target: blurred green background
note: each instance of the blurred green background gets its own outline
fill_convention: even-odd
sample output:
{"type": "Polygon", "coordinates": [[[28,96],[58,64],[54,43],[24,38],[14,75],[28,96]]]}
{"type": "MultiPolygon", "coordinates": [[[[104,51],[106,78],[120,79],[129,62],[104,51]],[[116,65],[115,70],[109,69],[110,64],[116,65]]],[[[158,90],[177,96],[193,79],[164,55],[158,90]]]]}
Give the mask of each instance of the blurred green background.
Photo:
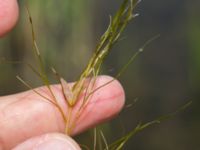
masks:
{"type": "MultiPolygon", "coordinates": [[[[200,72],[200,0],[145,0],[140,3],[135,12],[140,14],[127,28],[122,37],[123,39],[115,46],[105,62],[102,74],[115,75],[133,53],[149,39],[159,33],[161,37],[149,45],[145,50],[120,78],[120,80],[125,89],[126,93],[127,104],[133,103],[135,98],[140,99],[135,106],[124,109],[120,116],[104,126],[104,131],[108,141],[114,140],[133,129],[140,121],[146,122],[154,119],[159,116],[175,110],[186,102],[192,100],[193,104],[185,111],[159,125],[156,125],[140,133],[128,142],[125,149],[130,150],[198,150],[200,146],[200,72]]],[[[30,28],[25,8],[25,1],[31,12],[33,18],[38,44],[47,68],[53,65],[64,78],[68,81],[75,81],[90,57],[97,41],[106,28],[109,22],[109,15],[114,14],[121,2],[120,0],[64,0],[60,1],[48,0],[26,0],[28,1],[20,0],[20,19],[15,29],[4,38],[0,39],[0,58],[5,58],[8,60],[20,60],[34,64],[34,59],[31,48],[32,44],[30,28]]],[[[15,78],[16,74],[21,76],[35,87],[42,85],[30,69],[23,65],[5,64],[0,64],[0,95],[4,95],[26,90],[28,90],[15,78]]],[[[91,143],[92,138],[92,134],[89,132],[76,137],[82,143],[91,143]]]]}

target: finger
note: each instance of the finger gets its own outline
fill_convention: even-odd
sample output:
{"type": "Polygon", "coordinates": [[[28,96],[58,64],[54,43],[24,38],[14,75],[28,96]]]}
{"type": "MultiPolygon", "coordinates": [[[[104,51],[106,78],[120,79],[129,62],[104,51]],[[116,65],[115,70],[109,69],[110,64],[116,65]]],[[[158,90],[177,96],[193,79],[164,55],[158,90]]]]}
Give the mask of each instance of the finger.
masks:
{"type": "MultiPolygon", "coordinates": [[[[0,126],[1,130],[0,135],[0,145],[5,149],[9,149],[14,146],[18,143],[23,141],[28,138],[46,133],[53,132],[64,132],[65,125],[62,118],[61,114],[55,106],[46,101],[41,97],[36,94],[32,91],[22,93],[13,95],[0,98],[0,126]]],[[[109,119],[118,113],[122,108],[124,104],[124,92],[122,87],[118,81],[114,81],[94,93],[86,108],[85,108],[77,122],[73,131],[72,132],[73,135],[78,133],[101,122],[109,119]]],[[[56,85],[51,88],[55,94],[60,105],[62,106],[63,110],[68,110],[62,94],[60,85],[56,85]]],[[[98,87],[113,79],[107,76],[99,76],[96,81],[95,86],[98,87]]],[[[45,87],[37,89],[37,90],[47,95],[48,91],[45,92],[46,88],[45,87]]]]}
{"type": "Polygon", "coordinates": [[[11,30],[13,28],[17,21],[18,15],[18,8],[17,1],[15,0],[0,0],[0,37],[1,37],[11,30]]]}
{"type": "Polygon", "coordinates": [[[74,140],[68,136],[63,134],[56,133],[52,133],[50,134],[46,134],[39,136],[31,138],[20,144],[13,149],[14,150],[33,150],[31,149],[38,150],[81,150],[77,143],[74,140]]]}

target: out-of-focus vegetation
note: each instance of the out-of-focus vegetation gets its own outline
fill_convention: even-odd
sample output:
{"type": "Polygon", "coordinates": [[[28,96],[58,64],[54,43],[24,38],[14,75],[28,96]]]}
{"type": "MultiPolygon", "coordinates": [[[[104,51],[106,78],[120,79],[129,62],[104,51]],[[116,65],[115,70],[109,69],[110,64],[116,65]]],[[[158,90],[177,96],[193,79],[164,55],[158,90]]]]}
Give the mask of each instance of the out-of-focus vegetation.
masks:
{"type": "MultiPolygon", "coordinates": [[[[137,61],[129,67],[125,74],[121,76],[120,80],[126,91],[127,104],[133,103],[136,97],[139,101],[133,107],[125,108],[118,118],[103,127],[105,135],[109,141],[116,139],[134,128],[138,122],[151,120],[161,115],[175,110],[186,101],[193,100],[193,105],[184,112],[164,123],[148,129],[130,140],[125,149],[150,150],[178,150],[199,149],[200,145],[199,141],[200,137],[199,133],[200,129],[200,101],[200,41],[200,9],[199,11],[200,1],[195,0],[191,1],[187,0],[153,0],[149,1],[145,0],[138,6],[137,12],[141,15],[129,25],[124,34],[124,38],[118,43],[104,64],[103,74],[115,75],[131,55],[147,40],[157,34],[162,36],[147,47],[144,53],[138,57],[137,61]]],[[[32,1],[26,1],[31,12],[33,19],[38,43],[47,68],[53,65],[61,75],[68,81],[75,81],[82,70],[85,66],[100,36],[106,28],[109,22],[109,15],[116,11],[121,1],[112,0],[108,1],[104,0],[67,0],[63,1],[41,0],[43,1],[36,0],[32,1]]],[[[20,1],[20,19],[14,30],[6,37],[0,40],[0,58],[4,57],[8,60],[20,60],[34,64],[32,50],[31,30],[25,8],[25,1],[20,1]]],[[[21,64],[0,64],[0,94],[4,95],[26,90],[26,88],[20,82],[16,80],[15,76],[19,74],[26,80],[30,81],[34,87],[41,85],[39,81],[29,68],[21,64]]],[[[83,143],[91,143],[92,135],[90,132],[76,138],[83,143]]]]}

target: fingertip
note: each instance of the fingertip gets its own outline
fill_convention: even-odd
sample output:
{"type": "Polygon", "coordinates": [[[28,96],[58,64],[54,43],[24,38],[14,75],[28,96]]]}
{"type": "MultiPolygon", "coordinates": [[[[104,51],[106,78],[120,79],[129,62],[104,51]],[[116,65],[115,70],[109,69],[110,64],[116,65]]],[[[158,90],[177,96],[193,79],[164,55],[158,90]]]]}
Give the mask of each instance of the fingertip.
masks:
{"type": "Polygon", "coordinates": [[[101,75],[103,76],[99,76],[99,78],[97,82],[97,87],[103,85],[107,84],[105,83],[109,83],[109,84],[104,87],[99,91],[97,93],[98,96],[99,94],[101,98],[102,96],[102,100],[106,101],[107,104],[107,106],[109,101],[110,106],[115,107],[115,110],[114,108],[112,114],[109,115],[113,116],[115,114],[119,113],[122,109],[125,103],[125,92],[122,85],[121,84],[118,80],[113,78],[113,77],[105,75],[101,75]],[[108,82],[112,81],[111,83],[108,82]]]}
{"type": "Polygon", "coordinates": [[[95,83],[95,88],[101,87],[100,89],[98,90],[93,94],[91,99],[85,109],[80,116],[79,120],[77,121],[75,129],[74,129],[72,134],[75,135],[91,127],[93,127],[98,124],[106,121],[109,120],[118,114],[122,109],[124,105],[125,101],[125,93],[123,88],[119,81],[109,76],[107,76],[103,75],[98,77],[95,83]],[[102,87],[101,86],[103,85],[106,85],[102,87]]]}
{"type": "Polygon", "coordinates": [[[12,29],[15,25],[17,21],[19,13],[18,5],[16,0],[0,0],[0,37],[4,36],[4,35],[12,29]]]}
{"type": "Polygon", "coordinates": [[[29,139],[15,147],[13,150],[26,150],[30,149],[39,150],[81,150],[77,143],[70,137],[66,135],[58,133],[49,133],[51,134],[46,134],[29,139]]]}

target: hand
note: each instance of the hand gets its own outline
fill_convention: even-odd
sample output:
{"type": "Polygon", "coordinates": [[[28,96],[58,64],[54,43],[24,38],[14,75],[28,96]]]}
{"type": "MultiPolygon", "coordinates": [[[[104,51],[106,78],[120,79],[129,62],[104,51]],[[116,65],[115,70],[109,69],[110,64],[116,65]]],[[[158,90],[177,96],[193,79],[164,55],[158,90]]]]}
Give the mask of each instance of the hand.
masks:
{"type": "MultiPolygon", "coordinates": [[[[61,114],[56,107],[44,100],[43,98],[32,91],[27,91],[22,93],[6,96],[0,97],[0,149],[7,150],[13,148],[16,150],[27,150],[31,149],[44,150],[48,149],[49,150],[63,150],[67,149],[74,150],[80,150],[79,146],[69,136],[62,134],[64,131],[65,125],[61,116],[61,114]]],[[[124,92],[122,87],[117,80],[95,92],[86,108],[85,108],[77,122],[78,122],[72,133],[74,135],[79,133],[104,121],[109,119],[118,113],[122,108],[124,104],[124,92]]],[[[16,22],[18,17],[18,8],[16,0],[0,0],[0,36],[2,36],[12,29],[16,22]]],[[[64,110],[68,108],[67,107],[62,96],[61,89],[59,85],[53,85],[52,87],[53,91],[58,99],[60,104],[64,110]]],[[[111,80],[111,77],[105,76],[99,76],[96,82],[97,87],[111,80]]],[[[41,92],[45,92],[45,86],[37,89],[41,92]]],[[[49,94],[46,91],[45,94],[49,94]]]]}

